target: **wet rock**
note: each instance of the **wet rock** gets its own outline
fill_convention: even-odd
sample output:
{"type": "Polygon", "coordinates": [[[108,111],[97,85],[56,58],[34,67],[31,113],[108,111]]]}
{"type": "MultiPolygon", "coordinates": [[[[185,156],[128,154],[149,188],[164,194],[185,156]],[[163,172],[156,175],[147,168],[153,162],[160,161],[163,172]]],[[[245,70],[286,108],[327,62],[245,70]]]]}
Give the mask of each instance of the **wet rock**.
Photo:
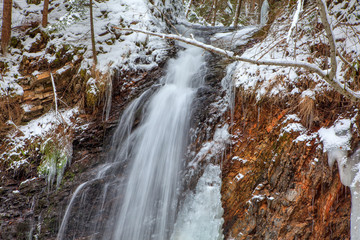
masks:
{"type": "Polygon", "coordinates": [[[233,130],[235,134],[233,141],[232,150],[228,155],[223,168],[223,181],[222,190],[224,213],[224,230],[226,237],[240,239],[349,239],[350,223],[350,190],[342,186],[336,169],[330,170],[328,165],[326,156],[316,141],[308,142],[293,141],[299,135],[295,133],[285,134],[279,137],[284,115],[280,104],[276,105],[271,103],[263,105],[260,112],[252,105],[251,98],[238,97],[237,103],[235,111],[233,130]],[[239,172],[245,176],[236,183],[235,178],[239,172]],[[246,159],[246,164],[241,163],[232,159],[246,159]],[[316,163],[312,159],[317,159],[316,163]]]}

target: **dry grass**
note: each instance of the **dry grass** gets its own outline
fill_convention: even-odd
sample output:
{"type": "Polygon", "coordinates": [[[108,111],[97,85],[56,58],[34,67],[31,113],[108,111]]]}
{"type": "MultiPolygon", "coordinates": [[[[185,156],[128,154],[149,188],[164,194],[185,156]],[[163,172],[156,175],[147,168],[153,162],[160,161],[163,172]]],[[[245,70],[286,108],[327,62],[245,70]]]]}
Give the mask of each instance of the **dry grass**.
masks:
{"type": "Polygon", "coordinates": [[[308,96],[304,96],[306,97],[300,97],[298,105],[298,109],[302,124],[309,129],[311,129],[312,126],[315,118],[316,106],[315,100],[312,98],[308,96]]]}
{"type": "Polygon", "coordinates": [[[14,127],[13,125],[9,124],[7,124],[7,121],[11,120],[16,125],[20,124],[24,112],[19,103],[19,102],[11,98],[3,98],[1,99],[0,100],[0,113],[1,111],[0,118],[0,136],[1,138],[6,135],[8,131],[14,127]]]}

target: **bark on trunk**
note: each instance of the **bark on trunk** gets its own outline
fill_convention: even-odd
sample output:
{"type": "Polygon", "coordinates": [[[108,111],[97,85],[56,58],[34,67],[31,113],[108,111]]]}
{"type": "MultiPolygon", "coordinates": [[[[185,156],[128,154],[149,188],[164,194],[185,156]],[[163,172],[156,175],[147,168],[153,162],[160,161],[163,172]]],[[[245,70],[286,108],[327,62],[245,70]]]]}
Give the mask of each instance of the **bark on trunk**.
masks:
{"type": "Polygon", "coordinates": [[[97,63],[97,57],[95,43],[94,27],[93,20],[93,13],[92,2],[93,4],[92,0],[90,0],[90,18],[91,34],[92,49],[93,55],[94,65],[98,64],[97,63]]]}
{"type": "Polygon", "coordinates": [[[242,2],[242,0],[238,0],[237,4],[236,11],[234,19],[234,27],[237,27],[240,14],[242,2]]]}
{"type": "Polygon", "coordinates": [[[329,75],[329,79],[333,79],[336,75],[337,70],[336,51],[336,44],[331,25],[330,25],[328,13],[326,3],[322,0],[317,0],[317,3],[321,20],[324,26],[324,29],[329,42],[330,48],[330,49],[331,69],[329,75]]]}
{"type": "Polygon", "coordinates": [[[44,0],[43,16],[42,21],[42,26],[45,27],[47,26],[48,22],[48,14],[49,0],[44,0]]]}
{"type": "Polygon", "coordinates": [[[7,49],[10,41],[11,33],[11,26],[12,4],[12,0],[4,0],[3,5],[3,19],[2,24],[1,43],[1,50],[4,55],[7,53],[7,49]]]}

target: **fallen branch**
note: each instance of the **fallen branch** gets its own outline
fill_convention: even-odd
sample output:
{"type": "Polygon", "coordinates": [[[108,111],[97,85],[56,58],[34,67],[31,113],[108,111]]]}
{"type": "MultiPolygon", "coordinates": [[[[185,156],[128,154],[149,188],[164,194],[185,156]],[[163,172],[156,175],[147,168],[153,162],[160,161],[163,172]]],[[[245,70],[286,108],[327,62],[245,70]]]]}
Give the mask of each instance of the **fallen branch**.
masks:
{"type": "Polygon", "coordinates": [[[225,57],[231,60],[245,62],[257,65],[277,66],[286,67],[291,67],[302,68],[317,74],[333,87],[334,89],[348,98],[352,101],[360,101],[360,93],[355,92],[350,89],[345,85],[336,80],[335,77],[330,78],[330,74],[326,71],[320,69],[317,65],[302,61],[282,60],[267,59],[265,60],[245,58],[237,55],[236,56],[234,52],[209,45],[199,41],[193,38],[189,38],[174,34],[169,34],[157,33],[144,30],[128,28],[122,28],[115,26],[111,26],[115,29],[122,31],[128,31],[141,33],[166,39],[176,40],[182,42],[201,48],[205,50],[225,57]]]}

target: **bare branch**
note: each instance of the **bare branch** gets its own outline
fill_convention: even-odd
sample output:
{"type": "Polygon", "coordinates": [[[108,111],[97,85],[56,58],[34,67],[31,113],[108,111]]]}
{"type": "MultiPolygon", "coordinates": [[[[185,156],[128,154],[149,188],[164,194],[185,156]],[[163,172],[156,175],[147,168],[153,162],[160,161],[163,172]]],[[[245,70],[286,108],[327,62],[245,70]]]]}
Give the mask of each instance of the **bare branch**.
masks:
{"type": "Polygon", "coordinates": [[[190,0],[186,8],[186,12],[185,15],[187,19],[188,17],[188,13],[189,15],[190,10],[193,0],[190,0]]]}
{"type": "Polygon", "coordinates": [[[343,62],[347,65],[352,69],[356,70],[354,66],[348,61],[346,59],[337,49],[336,53],[337,51],[337,54],[343,62]]]}
{"type": "Polygon", "coordinates": [[[218,54],[230,59],[236,60],[237,59],[233,59],[234,53],[231,51],[229,51],[206,44],[203,43],[194,39],[184,37],[180,35],[170,34],[156,33],[144,30],[128,28],[121,28],[114,26],[112,28],[117,29],[123,31],[128,31],[137,32],[153,36],[156,36],[161,38],[175,40],[179,41],[195,46],[202,48],[205,50],[218,54]]]}
{"type": "Polygon", "coordinates": [[[330,78],[329,74],[325,71],[319,68],[317,65],[302,61],[282,60],[267,59],[265,60],[245,58],[237,55],[236,56],[234,52],[215,47],[211,45],[198,41],[196,39],[184,37],[180,35],[170,34],[156,33],[144,30],[128,28],[122,28],[114,26],[112,28],[123,31],[129,31],[136,32],[159,37],[161,38],[175,40],[199,47],[205,50],[225,57],[231,60],[236,61],[240,61],[249,63],[257,65],[278,66],[285,67],[291,67],[302,68],[317,74],[333,87],[334,89],[348,98],[352,101],[360,101],[360,93],[355,92],[350,89],[345,85],[342,84],[334,78],[330,78]]]}
{"type": "Polygon", "coordinates": [[[318,67],[316,65],[305,62],[300,61],[278,60],[269,59],[267,60],[258,60],[246,58],[241,57],[234,54],[234,52],[215,47],[196,40],[173,34],[169,34],[157,33],[152,32],[138,29],[125,28],[121,28],[114,26],[112,27],[119,30],[137,32],[159,37],[169,39],[180,41],[191,45],[199,47],[203,49],[225,57],[232,60],[246,62],[258,65],[269,65],[289,67],[295,67],[304,68],[312,72],[316,73],[322,77],[326,77],[326,72],[322,70],[318,67]]]}
{"type": "Polygon", "coordinates": [[[330,19],[327,9],[326,4],[323,0],[317,0],[317,4],[319,9],[320,17],[325,29],[326,35],[328,39],[330,47],[331,69],[329,74],[329,78],[332,79],[336,76],[337,69],[336,52],[336,45],[335,40],[332,29],[329,19],[330,19]]]}

